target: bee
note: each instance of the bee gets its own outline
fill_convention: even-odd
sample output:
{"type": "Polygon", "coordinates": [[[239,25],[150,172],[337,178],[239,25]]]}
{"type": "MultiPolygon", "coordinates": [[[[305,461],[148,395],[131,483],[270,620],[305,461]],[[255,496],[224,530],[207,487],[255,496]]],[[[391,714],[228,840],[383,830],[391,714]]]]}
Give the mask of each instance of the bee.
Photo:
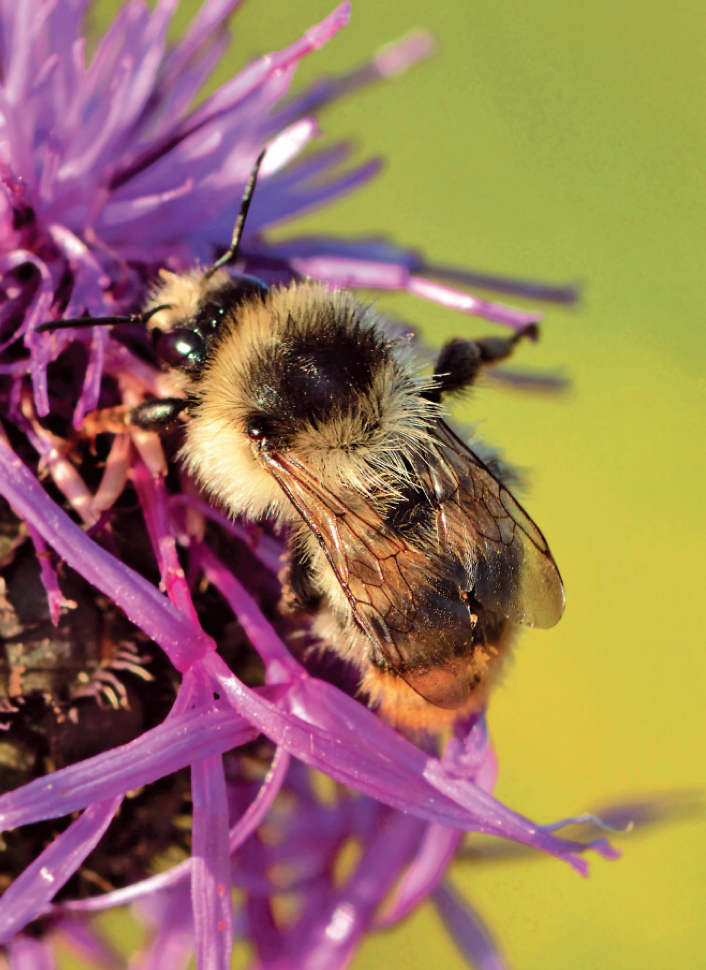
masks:
{"type": "MultiPolygon", "coordinates": [[[[271,288],[257,278],[225,271],[235,261],[263,153],[256,164],[244,194],[229,250],[207,270],[163,275],[140,318],[152,333],[158,357],[179,380],[178,396],[145,402],[130,411],[129,422],[147,430],[165,429],[182,413],[186,418],[182,461],[205,490],[232,516],[274,517],[289,533],[282,606],[309,615],[324,649],[333,650],[360,670],[360,691],[388,722],[407,730],[441,730],[484,706],[519,626],[552,627],[565,608],[562,580],[544,536],[513,496],[493,462],[484,461],[446,424],[442,398],[470,387],[483,369],[508,357],[522,338],[537,336],[535,324],[509,337],[449,341],[440,352],[431,381],[420,376],[406,340],[393,338],[379,313],[347,292],[306,280],[271,288]]],[[[58,322],[60,326],[96,325],[96,319],[58,322]]],[[[106,324],[138,318],[106,318],[106,324]]]]}

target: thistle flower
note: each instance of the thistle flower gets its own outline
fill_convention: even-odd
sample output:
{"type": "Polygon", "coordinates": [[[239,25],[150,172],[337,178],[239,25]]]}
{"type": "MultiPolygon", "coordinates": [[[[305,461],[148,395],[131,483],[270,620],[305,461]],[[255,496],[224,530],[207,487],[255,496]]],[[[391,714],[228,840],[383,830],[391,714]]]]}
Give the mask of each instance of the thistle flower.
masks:
{"type": "MultiPolygon", "coordinates": [[[[430,50],[426,35],[412,35],[345,78],[325,81],[282,103],[299,59],[328,41],[349,19],[347,2],[286,49],[255,62],[196,107],[191,102],[227,45],[226,21],[237,0],[207,0],[181,41],[169,50],[165,38],[175,0],[160,0],[152,14],[140,1],[124,6],[87,68],[79,29],[83,0],[23,1],[2,7],[0,338],[1,407],[6,431],[0,440],[0,494],[7,500],[5,561],[18,570],[19,550],[28,549],[57,631],[44,641],[47,657],[78,638],[62,626],[72,608],[105,630],[78,675],[66,671],[31,687],[25,662],[31,637],[8,589],[3,616],[25,652],[8,674],[2,703],[18,787],[2,785],[0,824],[43,846],[49,830],[31,827],[83,812],[71,823],[52,822],[54,838],[7,887],[0,903],[0,934],[13,966],[42,966],[57,933],[108,967],[117,961],[79,916],[123,902],[138,903],[157,929],[140,965],[179,967],[195,949],[198,967],[228,967],[234,932],[251,937],[263,966],[344,967],[364,931],[397,921],[431,892],[473,960],[488,966],[489,938],[440,883],[464,831],[498,835],[555,855],[585,873],[584,850],[614,854],[602,839],[584,843],[558,838],[554,826],[538,826],[492,798],[496,764],[482,718],[460,725],[441,758],[400,736],[339,686],[318,676],[285,646],[282,622],[269,607],[280,554],[276,537],[227,520],[200,499],[151,434],[91,434],[91,413],[97,408],[132,404],[160,390],[163,378],[135,334],[113,335],[107,330],[36,332],[46,320],[123,314],[138,308],[159,268],[184,271],[198,261],[207,265],[230,238],[232,215],[261,145],[269,146],[240,253],[246,270],[275,283],[307,274],[338,286],[397,289],[519,329],[539,316],[490,303],[445,284],[473,280],[472,275],[432,266],[383,242],[314,238],[271,244],[265,229],[354,189],[376,174],[376,161],[339,172],[349,148],[340,145],[295,159],[318,132],[311,112],[361,85],[397,73],[430,50]],[[126,795],[191,770],[190,858],[152,875],[165,840],[139,830],[140,800],[126,795]],[[43,739],[58,770],[46,775],[25,750],[17,726],[36,704],[44,704],[43,739]],[[100,842],[118,812],[107,842],[129,838],[142,864],[137,881],[100,842]],[[69,898],[76,871],[109,892],[89,898],[69,898]],[[354,872],[341,882],[340,852],[353,838],[361,848],[354,872]],[[312,768],[338,784],[328,802],[318,797],[312,768]],[[235,660],[227,664],[227,619],[237,618],[235,660]],[[44,937],[21,932],[40,916],[46,919],[44,937]],[[296,912],[277,914],[278,899],[296,896],[296,912]],[[247,902],[233,910],[231,885],[245,889],[247,902]],[[128,479],[141,516],[123,500],[128,479]],[[108,707],[103,730],[84,729],[108,707]],[[219,607],[206,610],[198,597],[216,596],[219,607]],[[111,880],[92,866],[101,853],[111,880]],[[125,615],[109,620],[112,603],[125,615]],[[100,750],[86,757],[88,740],[100,750]]],[[[521,294],[569,301],[571,290],[476,276],[476,282],[521,294]]],[[[177,781],[161,792],[176,818],[186,797],[177,781]]]]}

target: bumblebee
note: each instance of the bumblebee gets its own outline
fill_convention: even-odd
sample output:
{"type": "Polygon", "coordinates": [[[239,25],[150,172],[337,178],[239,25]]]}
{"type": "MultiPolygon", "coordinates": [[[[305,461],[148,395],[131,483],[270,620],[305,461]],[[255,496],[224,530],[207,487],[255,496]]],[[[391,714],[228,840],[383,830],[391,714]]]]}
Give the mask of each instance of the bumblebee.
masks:
{"type": "Polygon", "coordinates": [[[175,396],[146,402],[131,410],[128,422],[150,431],[166,428],[182,414],[186,417],[182,460],[204,489],[233,516],[274,516],[290,533],[282,606],[310,615],[323,647],[338,653],[360,670],[360,690],[388,721],[403,728],[441,730],[459,717],[482,709],[519,625],[551,627],[561,618],[564,605],[563,583],[544,536],[509,491],[494,464],[483,461],[444,421],[443,396],[469,388],[482,370],[508,357],[521,339],[536,335],[535,324],[507,338],[450,341],[440,352],[431,381],[420,376],[406,341],[392,338],[382,316],[348,292],[308,281],[270,288],[254,277],[227,272],[224,266],[235,261],[262,154],[247,185],[229,249],[211,268],[184,274],[165,273],[139,318],[82,319],[43,325],[43,329],[141,319],[153,335],[157,355],[175,377],[175,396]]]}

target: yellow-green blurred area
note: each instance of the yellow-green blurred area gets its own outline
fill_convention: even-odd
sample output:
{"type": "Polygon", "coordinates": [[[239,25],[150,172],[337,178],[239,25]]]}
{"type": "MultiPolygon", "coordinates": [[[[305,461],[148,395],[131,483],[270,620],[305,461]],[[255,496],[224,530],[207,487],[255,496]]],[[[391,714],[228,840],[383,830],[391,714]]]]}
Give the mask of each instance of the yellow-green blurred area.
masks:
{"type": "MultiPolygon", "coordinates": [[[[706,324],[703,264],[706,254],[706,8],[694,2],[539,0],[354,0],[351,25],[301,66],[296,84],[356,67],[381,45],[420,25],[438,37],[439,55],[408,73],[332,106],[321,116],[326,139],[355,138],[359,158],[380,155],[386,160],[385,172],[368,187],[284,230],[283,235],[317,232],[351,237],[379,234],[422,250],[433,262],[543,280],[582,282],[584,299],[574,310],[548,306],[540,343],[521,347],[516,363],[531,370],[563,369],[574,385],[568,395],[550,398],[483,387],[454,410],[461,423],[482,422],[482,433],[530,476],[526,505],[549,539],[567,586],[567,613],[555,630],[525,632],[490,709],[490,725],[501,763],[498,798],[540,823],[650,793],[699,789],[704,785],[706,672],[706,522],[704,517],[706,324]]],[[[549,857],[454,864],[451,880],[488,920],[514,970],[705,967],[706,827],[698,816],[619,839],[625,855],[615,863],[593,858],[588,881],[549,857]]],[[[235,42],[219,81],[258,55],[291,42],[333,7],[332,0],[249,0],[234,19],[235,42]]],[[[356,970],[458,968],[463,965],[430,905],[403,926],[365,942],[354,964],[356,970]]],[[[417,299],[384,295],[379,304],[418,325],[427,341],[436,346],[453,335],[485,335],[497,327],[417,299]]],[[[180,24],[198,4],[183,2],[180,24]]]]}

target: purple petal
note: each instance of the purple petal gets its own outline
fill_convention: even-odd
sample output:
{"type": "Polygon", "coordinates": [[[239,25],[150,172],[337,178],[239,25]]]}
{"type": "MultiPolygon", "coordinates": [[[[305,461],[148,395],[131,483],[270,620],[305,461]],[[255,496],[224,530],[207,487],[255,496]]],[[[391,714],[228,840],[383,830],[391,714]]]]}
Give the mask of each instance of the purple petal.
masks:
{"type": "Polygon", "coordinates": [[[567,305],[576,304],[580,294],[577,284],[556,284],[539,282],[447,267],[423,261],[419,269],[427,275],[461,285],[480,288],[527,298],[567,305]]]}
{"type": "Polygon", "coordinates": [[[170,531],[165,488],[163,478],[154,479],[142,460],[138,459],[133,466],[132,480],[138,494],[150,538],[161,573],[162,584],[174,605],[193,621],[194,625],[198,624],[198,619],[178,556],[174,539],[170,531]]]}
{"type": "MultiPolygon", "coordinates": [[[[347,142],[341,142],[329,147],[316,151],[270,180],[258,186],[258,191],[252,200],[251,213],[258,217],[254,220],[258,227],[267,223],[264,213],[268,206],[273,209],[288,196],[296,193],[299,188],[306,183],[319,181],[333,169],[348,159],[352,153],[352,145],[347,142]]],[[[271,251],[268,245],[267,252],[271,251]]]]}
{"type": "MultiPolygon", "coordinates": [[[[296,238],[271,244],[262,249],[262,253],[282,259],[288,262],[298,259],[303,260],[336,257],[340,259],[376,263],[390,263],[399,265],[411,272],[420,270],[423,264],[420,256],[412,250],[398,248],[384,239],[374,237],[360,240],[350,240],[315,236],[296,238]]],[[[254,249],[255,255],[259,251],[254,249]]]]}
{"type": "Polygon", "coordinates": [[[93,804],[43,851],[6,890],[0,900],[0,943],[6,943],[41,912],[47,904],[79,867],[96,845],[107,829],[122,800],[122,794],[93,804]]]}
{"type": "MultiPolygon", "coordinates": [[[[173,72],[170,68],[162,71],[158,87],[155,91],[152,100],[151,111],[145,111],[139,126],[141,130],[147,129],[153,139],[161,139],[173,128],[175,118],[179,118],[185,113],[209,78],[218,63],[230,47],[231,37],[224,27],[216,27],[208,39],[208,47],[199,51],[191,64],[185,63],[183,67],[175,63],[173,72]],[[154,113],[159,113],[158,121],[153,117],[154,113]]],[[[179,55],[179,47],[176,47],[173,53],[179,55]]],[[[201,9],[200,13],[207,9],[205,4],[201,9]]]]}
{"type": "Polygon", "coordinates": [[[263,192],[252,208],[253,216],[248,228],[250,233],[256,232],[266,225],[277,225],[284,221],[298,216],[332,201],[341,196],[363,185],[377,175],[381,169],[381,161],[373,159],[322,185],[300,186],[297,191],[278,198],[274,196],[270,198],[263,192]]]}
{"type": "Polygon", "coordinates": [[[22,401],[22,389],[18,386],[20,400],[19,407],[11,409],[16,425],[21,429],[40,456],[40,466],[49,472],[54,482],[86,524],[95,525],[96,517],[92,507],[91,493],[76,467],[67,457],[59,441],[37,423],[35,416],[32,412],[25,412],[25,403],[31,407],[31,402],[22,401]]]}
{"type": "Polygon", "coordinates": [[[327,281],[336,286],[348,288],[353,287],[405,290],[412,294],[438,303],[444,306],[510,326],[517,331],[541,319],[543,314],[528,313],[485,301],[473,296],[412,275],[405,265],[384,261],[365,260],[332,256],[315,256],[307,258],[293,258],[289,262],[298,274],[327,281]]]}
{"type": "Polygon", "coordinates": [[[261,166],[259,177],[264,178],[270,177],[290,163],[319,132],[317,120],[313,118],[304,118],[290,126],[268,144],[266,154],[261,166]]]}
{"type": "Polygon", "coordinates": [[[398,290],[406,288],[409,277],[408,271],[404,266],[387,263],[322,256],[305,259],[293,258],[290,262],[295,271],[302,276],[326,281],[335,286],[343,288],[359,287],[398,290]]]}
{"type": "Polygon", "coordinates": [[[409,68],[414,63],[429,56],[434,52],[435,44],[433,37],[427,31],[415,30],[397,41],[385,46],[366,64],[343,76],[319,80],[301,94],[291,99],[284,108],[273,117],[272,122],[273,127],[277,128],[306,113],[320,109],[327,104],[382,79],[394,76],[409,68]]]}
{"type": "MultiPolygon", "coordinates": [[[[192,859],[188,859],[166,872],[154,876],[122,889],[87,899],[68,902],[62,905],[62,911],[97,911],[120,905],[125,905],[166,889],[172,889],[190,879],[192,870],[192,859]]],[[[230,830],[228,838],[228,850],[232,854],[263,821],[283,783],[290,760],[289,753],[280,747],[276,751],[271,767],[256,797],[238,821],[230,830]]]]}
{"type": "Polygon", "coordinates": [[[408,915],[436,889],[455,854],[463,838],[463,833],[456,829],[452,829],[436,824],[432,824],[427,826],[422,842],[414,859],[396,889],[392,903],[385,913],[379,925],[386,927],[394,924],[408,915]]]}
{"type": "Polygon", "coordinates": [[[59,817],[84,808],[94,802],[118,796],[152,782],[201,759],[217,755],[253,740],[260,733],[233,710],[208,711],[204,713],[202,709],[176,716],[131,742],[57,771],[46,777],[36,779],[23,787],[0,796],[0,831],[41,820],[59,817]]]}
{"type": "MultiPolygon", "coordinates": [[[[180,890],[165,896],[153,922],[157,924],[157,933],[151,946],[134,961],[130,963],[131,970],[184,970],[193,965],[194,939],[194,930],[191,900],[188,892],[180,890]]],[[[209,970],[213,964],[204,964],[209,970]]]]}
{"type": "Polygon", "coordinates": [[[176,0],[161,0],[151,17],[143,4],[129,4],[120,12],[104,37],[84,80],[81,94],[71,118],[71,148],[67,159],[57,174],[57,183],[64,193],[91,170],[99,171],[113,166],[115,157],[124,146],[125,136],[137,120],[151,92],[163,52],[167,29],[176,0]]]}
{"type": "Polygon", "coordinates": [[[29,373],[29,365],[27,360],[20,360],[14,362],[0,365],[0,374],[4,376],[20,377],[29,373]]]}
{"type": "Polygon", "coordinates": [[[509,326],[516,330],[521,330],[529,324],[540,321],[544,314],[528,313],[485,301],[466,293],[446,287],[420,277],[412,276],[407,285],[407,291],[413,294],[440,304],[440,305],[466,313],[477,315],[489,320],[509,326]]]}
{"type": "Polygon", "coordinates": [[[347,25],[351,7],[349,2],[343,2],[334,11],[318,24],[306,31],[303,37],[279,53],[268,55],[255,62],[226,84],[200,106],[188,120],[187,127],[192,130],[214,116],[229,110],[248,96],[276,71],[280,72],[309,53],[323,46],[341,29],[347,25]]]}
{"type": "Polygon", "coordinates": [[[89,358],[82,391],[78,401],[73,420],[73,426],[77,429],[81,428],[85,415],[96,408],[99,400],[105,355],[105,349],[109,336],[105,328],[94,327],[89,358]]]}
{"type": "MultiPolygon", "coordinates": [[[[266,890],[262,892],[249,892],[246,904],[246,921],[247,935],[251,944],[256,949],[260,964],[255,964],[262,970],[288,970],[291,965],[288,958],[285,936],[275,923],[270,900],[266,890]]],[[[252,861],[258,871],[264,871],[264,849],[258,840],[251,840],[248,844],[252,861]]]]}
{"type": "Polygon", "coordinates": [[[218,524],[220,528],[245,543],[258,560],[274,574],[278,573],[282,565],[283,543],[275,539],[271,536],[251,526],[247,526],[229,519],[221,512],[213,506],[195,497],[185,494],[177,494],[169,497],[169,503],[173,506],[183,505],[193,508],[201,514],[218,524]]]}
{"type": "Polygon", "coordinates": [[[201,6],[184,35],[164,60],[161,83],[167,88],[169,82],[178,78],[196,55],[201,53],[203,46],[211,43],[214,31],[220,31],[241,0],[207,0],[201,6]]]}
{"type": "Polygon", "coordinates": [[[467,781],[449,778],[438,761],[429,760],[424,776],[441,791],[463,804],[469,802],[478,804],[478,810],[482,811],[481,806],[487,806],[483,827],[476,830],[489,834],[501,835],[566,858],[583,876],[588,874],[588,863],[572,854],[571,857],[563,855],[568,847],[580,851],[590,848],[606,858],[616,858],[617,854],[604,839],[585,844],[561,840],[560,844],[555,844],[551,835],[551,827],[538,826],[521,816],[517,815],[473,784],[467,781]]]}
{"type": "Polygon", "coordinates": [[[42,538],[33,526],[28,525],[29,534],[35,548],[36,555],[40,565],[40,572],[43,586],[47,595],[51,619],[54,626],[58,626],[62,609],[74,608],[76,603],[64,597],[59,586],[57,574],[50,560],[50,554],[47,547],[42,538]]]}
{"type": "Polygon", "coordinates": [[[208,124],[221,119],[259,91],[270,81],[286,72],[308,53],[322,46],[348,22],[351,4],[344,2],[320,23],[305,33],[304,37],[280,52],[263,57],[251,65],[212,95],[184,121],[132,160],[122,166],[113,179],[113,187],[116,188],[132,180],[136,174],[153,166],[156,161],[169,153],[180,143],[208,124]]]}
{"type": "MultiPolygon", "coordinates": [[[[115,67],[112,79],[113,95],[109,100],[103,102],[103,110],[100,116],[89,120],[93,122],[89,126],[87,118],[76,119],[75,133],[80,141],[73,146],[73,150],[66,161],[58,169],[54,182],[58,183],[55,196],[67,195],[67,187],[73,187],[80,179],[86,179],[91,170],[98,167],[98,163],[102,155],[112,147],[115,137],[122,130],[123,104],[128,100],[134,67],[133,57],[126,52],[115,67]],[[87,137],[89,130],[92,138],[87,137]]],[[[87,76],[88,81],[92,72],[103,69],[100,49],[87,76]]],[[[134,4],[124,8],[125,14],[129,16],[130,8],[135,9],[134,4]]],[[[54,210],[58,212],[55,200],[54,209],[49,209],[50,218],[54,216],[54,210]]],[[[111,39],[106,35],[104,42],[111,39]]]]}
{"type": "Polygon", "coordinates": [[[433,901],[447,929],[454,940],[460,952],[476,970],[509,970],[489,930],[477,912],[471,909],[445,881],[433,893],[433,901]]]}
{"type": "Polygon", "coordinates": [[[229,833],[229,850],[232,854],[260,824],[271,806],[284,781],[290,762],[290,755],[283,747],[278,747],[267,775],[261,786],[256,798],[229,833]]]}
{"type": "MultiPolygon", "coordinates": [[[[576,854],[587,848],[584,844],[559,839],[507,808],[471,783],[449,778],[438,759],[431,758],[377,719],[372,712],[327,683],[303,675],[287,687],[276,686],[256,692],[250,690],[232,674],[216,654],[210,653],[200,662],[233,705],[265,734],[307,764],[324,772],[340,782],[394,807],[427,820],[467,830],[502,836],[531,845],[564,859],[580,872],[586,873],[588,864],[576,854]],[[356,737],[356,749],[350,749],[350,737],[356,737]],[[265,692],[277,698],[274,704],[267,700],[265,692]]],[[[603,855],[609,855],[611,850],[601,840],[588,846],[603,855]]]]}
{"type": "Polygon", "coordinates": [[[420,253],[410,249],[402,249],[384,239],[374,238],[359,240],[348,240],[324,237],[303,237],[268,245],[266,253],[288,260],[336,257],[358,261],[380,263],[393,263],[403,266],[411,273],[432,277],[465,286],[481,288],[528,298],[567,304],[576,302],[578,295],[577,286],[548,284],[437,265],[426,261],[420,253]]]}
{"type": "Polygon", "coordinates": [[[9,941],[8,947],[10,960],[10,970],[56,970],[56,965],[53,954],[53,949],[50,941],[46,939],[40,940],[30,936],[20,935],[9,941]]]}
{"type": "Polygon", "coordinates": [[[18,5],[9,34],[4,71],[5,79],[4,87],[8,100],[14,105],[18,105],[27,99],[27,93],[35,77],[33,70],[36,66],[31,55],[32,50],[38,47],[38,36],[41,32],[46,18],[56,4],[56,0],[46,0],[41,4],[25,3],[18,5]]]}
{"type": "MultiPolygon", "coordinates": [[[[489,742],[485,714],[473,714],[467,724],[462,721],[457,722],[454,728],[454,734],[447,743],[443,755],[442,762],[447,773],[451,776],[457,778],[464,778],[473,781],[482,769],[489,755],[489,742]]],[[[492,792],[492,787],[483,789],[492,792]]]]}
{"type": "Polygon", "coordinates": [[[63,912],[97,912],[117,906],[129,905],[166,890],[171,890],[190,881],[192,869],[192,859],[188,858],[167,871],[114,891],[80,900],[74,900],[63,903],[58,908],[63,912]]]}
{"type": "Polygon", "coordinates": [[[231,572],[224,567],[208,547],[201,545],[198,549],[200,564],[206,577],[221,593],[227,601],[251,641],[267,666],[267,682],[271,684],[289,683],[295,678],[303,674],[303,669],[288,650],[260,609],[255,601],[231,572]]]}
{"type": "Polygon", "coordinates": [[[363,933],[368,929],[375,911],[398,877],[400,871],[416,847],[424,828],[418,819],[393,813],[386,813],[385,821],[366,848],[355,872],[343,890],[336,894],[313,925],[304,926],[304,940],[296,940],[294,944],[303,950],[297,964],[298,970],[343,970],[347,967],[363,933]]]}
{"type": "Polygon", "coordinates": [[[228,808],[222,758],[218,755],[197,761],[192,767],[193,820],[192,849],[192,899],[195,929],[197,966],[223,970],[229,970],[232,946],[232,914],[230,856],[228,850],[228,808]]]}
{"type": "Polygon", "coordinates": [[[63,916],[61,920],[57,934],[66,948],[71,951],[71,955],[84,962],[95,964],[105,970],[123,970],[124,966],[123,960],[107,941],[91,928],[83,919],[63,916]]]}
{"type": "Polygon", "coordinates": [[[163,648],[178,669],[186,669],[199,655],[216,648],[212,639],[178,610],[148,582],[96,544],[50,499],[36,479],[9,447],[7,443],[0,440],[0,492],[26,521],[31,524],[67,563],[121,607],[128,617],[163,648]]]}
{"type": "Polygon", "coordinates": [[[423,29],[415,29],[399,39],[382,47],[372,60],[378,74],[382,78],[394,77],[403,72],[418,61],[426,59],[436,52],[436,43],[433,35],[423,29]]]}
{"type": "MultiPolygon", "coordinates": [[[[215,240],[229,240],[238,200],[256,157],[259,141],[254,139],[248,144],[237,138],[237,126],[232,130],[213,132],[218,158],[208,153],[202,144],[202,136],[185,141],[179,149],[177,168],[173,152],[165,162],[170,172],[161,176],[156,166],[112,196],[101,217],[101,230],[105,238],[128,254],[132,252],[133,236],[137,231],[140,245],[181,236],[191,223],[190,240],[207,239],[212,246],[215,240]],[[187,194],[188,202],[180,197],[187,194]],[[159,220],[153,217],[158,210],[159,220]]],[[[248,216],[247,238],[258,232],[264,225],[310,207],[322,199],[335,196],[370,177],[380,167],[374,161],[323,185],[303,185],[317,172],[325,170],[348,153],[347,146],[337,146],[332,149],[315,154],[294,168],[260,184],[248,216]]],[[[153,258],[151,254],[143,254],[142,259],[153,258]]]]}
{"type": "MultiPolygon", "coordinates": [[[[545,831],[553,832],[572,825],[589,825],[600,830],[613,832],[626,830],[623,828],[616,828],[600,817],[592,813],[584,813],[583,815],[567,817],[549,825],[544,826],[545,831]]],[[[631,829],[631,823],[628,823],[627,829],[631,829]]],[[[616,856],[620,854],[616,851],[616,856]]]]}

